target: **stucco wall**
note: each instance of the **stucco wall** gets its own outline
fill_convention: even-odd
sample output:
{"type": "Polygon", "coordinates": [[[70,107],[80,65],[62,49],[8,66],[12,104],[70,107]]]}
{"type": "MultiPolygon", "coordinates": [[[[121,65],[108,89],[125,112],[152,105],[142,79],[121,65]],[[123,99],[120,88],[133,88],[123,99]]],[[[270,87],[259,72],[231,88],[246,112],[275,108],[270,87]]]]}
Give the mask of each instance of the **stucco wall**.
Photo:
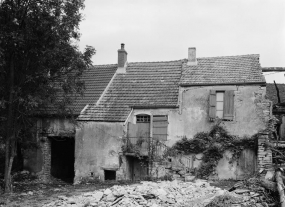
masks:
{"type": "Polygon", "coordinates": [[[117,171],[116,175],[118,180],[119,179],[124,176],[125,176],[121,166],[124,162],[125,163],[119,153],[121,152],[121,144],[124,131],[123,123],[97,122],[80,122],[77,127],[76,131],[75,150],[75,183],[80,181],[82,177],[83,178],[89,178],[94,177],[99,179],[104,180],[104,170],[115,170],[117,171]]]}
{"type": "MultiPolygon", "coordinates": [[[[214,122],[209,121],[209,98],[210,90],[233,90],[235,95],[234,98],[234,121],[223,121],[222,124],[232,135],[236,135],[241,137],[245,135],[251,136],[267,128],[270,115],[271,102],[265,98],[266,88],[258,85],[242,86],[228,86],[223,86],[184,87],[180,88],[179,105],[181,107],[174,109],[134,109],[129,118],[128,121],[134,123],[136,122],[136,115],[140,114],[157,115],[168,115],[168,133],[166,145],[171,146],[177,141],[184,137],[192,139],[197,132],[208,132],[214,124],[214,122]]],[[[242,157],[240,162],[247,167],[243,167],[234,163],[229,163],[230,153],[225,153],[223,159],[221,159],[216,169],[217,175],[219,179],[237,179],[245,175],[253,172],[256,168],[256,157],[255,152],[249,151],[242,157]],[[247,162],[251,159],[250,163],[247,162]]],[[[198,167],[201,162],[197,160],[193,162],[194,167],[198,167]]],[[[152,122],[150,125],[150,136],[152,136],[152,122]]]]}
{"type": "Polygon", "coordinates": [[[75,119],[73,122],[71,119],[65,118],[67,119],[61,118],[46,118],[39,120],[39,127],[43,130],[49,135],[47,136],[74,136],[75,132],[75,119]]]}
{"type": "Polygon", "coordinates": [[[271,101],[265,99],[266,88],[256,85],[251,85],[249,86],[211,86],[180,88],[181,104],[181,115],[183,118],[181,119],[184,124],[184,131],[183,133],[186,137],[191,138],[198,132],[205,131],[209,131],[214,122],[209,122],[209,98],[210,90],[234,90],[235,95],[234,98],[234,121],[227,121],[223,122],[224,126],[228,130],[230,134],[239,136],[248,135],[250,136],[266,128],[269,118],[271,101]]]}
{"type": "MultiPolygon", "coordinates": [[[[228,130],[230,134],[239,136],[248,135],[250,136],[266,128],[270,112],[270,101],[265,99],[265,87],[262,87],[255,85],[249,86],[214,86],[192,87],[185,87],[180,89],[180,108],[174,109],[134,109],[128,120],[130,122],[135,123],[135,116],[139,114],[158,115],[168,115],[168,133],[166,145],[170,146],[184,137],[193,138],[195,134],[202,131],[207,132],[210,130],[214,123],[209,121],[209,98],[210,90],[235,90],[234,103],[234,121],[225,121],[221,124],[228,130]]],[[[152,136],[152,124],[151,122],[150,130],[152,136]]]]}

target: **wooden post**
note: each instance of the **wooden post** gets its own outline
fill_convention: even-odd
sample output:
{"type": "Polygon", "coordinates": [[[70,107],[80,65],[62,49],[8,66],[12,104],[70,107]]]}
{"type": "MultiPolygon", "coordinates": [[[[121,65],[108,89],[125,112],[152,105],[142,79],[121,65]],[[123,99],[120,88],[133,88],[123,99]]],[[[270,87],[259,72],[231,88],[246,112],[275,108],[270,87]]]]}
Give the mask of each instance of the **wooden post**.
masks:
{"type": "Polygon", "coordinates": [[[285,200],[284,189],[284,185],[282,177],[281,171],[278,169],[275,174],[275,176],[277,184],[277,189],[279,193],[280,201],[280,205],[281,207],[285,207],[285,200]]]}

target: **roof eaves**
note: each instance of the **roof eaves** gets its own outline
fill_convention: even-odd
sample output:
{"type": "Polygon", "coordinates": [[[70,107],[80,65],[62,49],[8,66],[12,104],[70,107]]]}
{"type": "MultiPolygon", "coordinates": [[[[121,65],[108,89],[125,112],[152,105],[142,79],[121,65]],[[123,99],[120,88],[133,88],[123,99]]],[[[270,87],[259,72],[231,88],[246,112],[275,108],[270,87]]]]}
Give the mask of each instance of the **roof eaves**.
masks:
{"type": "Polygon", "coordinates": [[[112,123],[116,122],[120,122],[124,123],[124,121],[120,120],[111,120],[99,119],[95,119],[95,120],[91,118],[92,119],[88,119],[80,118],[81,119],[77,119],[76,121],[85,122],[92,122],[90,121],[95,122],[112,122],[112,123]]]}
{"type": "Polygon", "coordinates": [[[152,105],[154,106],[146,105],[147,106],[143,105],[133,105],[135,106],[130,106],[131,108],[136,109],[160,109],[164,108],[168,109],[169,108],[179,108],[179,106],[177,105],[152,105]]]}
{"type": "Polygon", "coordinates": [[[178,85],[182,87],[193,86],[205,86],[220,85],[262,85],[266,86],[266,82],[262,81],[263,82],[238,82],[222,83],[200,83],[202,84],[196,83],[192,83],[194,84],[188,83],[181,83],[178,85]]]}

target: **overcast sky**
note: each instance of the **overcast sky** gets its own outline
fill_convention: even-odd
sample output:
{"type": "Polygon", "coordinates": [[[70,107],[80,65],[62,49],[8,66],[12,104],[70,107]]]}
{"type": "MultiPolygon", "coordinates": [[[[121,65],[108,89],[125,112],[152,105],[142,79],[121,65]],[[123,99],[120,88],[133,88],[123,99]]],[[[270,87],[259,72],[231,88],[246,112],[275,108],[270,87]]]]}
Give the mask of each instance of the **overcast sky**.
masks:
{"type": "MultiPolygon", "coordinates": [[[[262,67],[285,67],[285,0],[85,0],[84,19],[80,26],[81,37],[80,48],[82,49],[87,45],[94,46],[97,52],[93,59],[93,64],[113,64],[117,62],[117,51],[120,47],[120,43],[125,43],[125,48],[128,53],[128,62],[166,61],[187,58],[187,47],[196,47],[197,53],[197,57],[208,57],[251,54],[260,54],[260,62],[262,67]]],[[[285,78],[282,72],[269,75],[266,75],[267,80],[271,82],[274,78],[277,82],[285,82],[285,78]]]]}

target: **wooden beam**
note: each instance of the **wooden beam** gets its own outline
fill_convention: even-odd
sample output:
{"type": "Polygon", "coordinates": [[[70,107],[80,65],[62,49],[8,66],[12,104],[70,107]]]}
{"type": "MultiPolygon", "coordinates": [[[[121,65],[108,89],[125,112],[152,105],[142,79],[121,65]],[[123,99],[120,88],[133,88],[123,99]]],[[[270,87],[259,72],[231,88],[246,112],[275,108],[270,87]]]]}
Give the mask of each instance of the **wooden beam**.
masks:
{"type": "Polygon", "coordinates": [[[262,72],[285,72],[285,67],[262,67],[262,72]]]}

